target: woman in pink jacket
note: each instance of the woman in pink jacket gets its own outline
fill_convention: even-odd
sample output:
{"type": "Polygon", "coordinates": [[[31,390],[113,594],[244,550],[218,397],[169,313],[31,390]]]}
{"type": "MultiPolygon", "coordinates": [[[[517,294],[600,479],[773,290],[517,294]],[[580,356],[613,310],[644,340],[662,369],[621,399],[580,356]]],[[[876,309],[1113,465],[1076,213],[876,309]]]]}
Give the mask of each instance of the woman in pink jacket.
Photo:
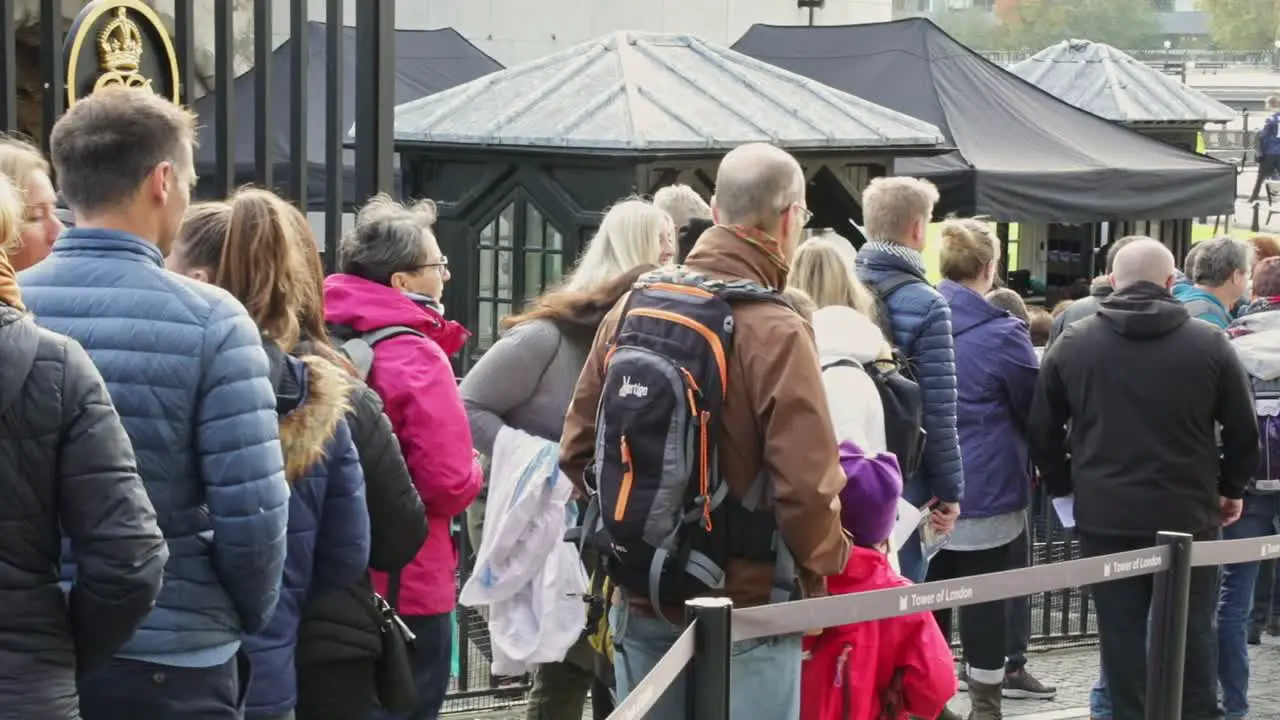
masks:
{"type": "Polygon", "coordinates": [[[406,720],[434,720],[438,715],[449,681],[452,631],[450,616],[456,601],[456,551],[450,535],[450,520],[464,511],[482,488],[482,473],[473,450],[471,432],[448,357],[462,348],[469,334],[460,324],[445,319],[438,299],[449,276],[448,265],[430,228],[435,220],[435,207],[429,200],[407,207],[381,196],[361,210],[354,229],[339,247],[339,272],[325,280],[325,318],[340,341],[362,336],[373,348],[368,384],[381,396],[428,517],[429,536],[413,562],[391,577],[374,572],[375,588],[389,600],[418,638],[413,659],[418,695],[416,708],[406,720]]]}

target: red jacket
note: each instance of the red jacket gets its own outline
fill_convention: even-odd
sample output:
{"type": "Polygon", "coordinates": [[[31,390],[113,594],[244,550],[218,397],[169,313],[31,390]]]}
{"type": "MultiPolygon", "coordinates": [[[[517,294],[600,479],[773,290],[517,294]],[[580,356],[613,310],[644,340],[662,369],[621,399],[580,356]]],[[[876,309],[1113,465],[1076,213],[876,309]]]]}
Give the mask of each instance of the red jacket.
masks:
{"type": "MultiPolygon", "coordinates": [[[[428,337],[401,335],[378,344],[368,381],[383,401],[414,483],[426,508],[429,536],[413,561],[403,569],[398,606],[402,616],[448,614],[455,606],[457,557],[450,530],[451,518],[464,512],[480,491],[483,477],[473,450],[470,428],[448,357],[463,346],[468,335],[462,327],[417,304],[396,289],[342,273],[325,278],[326,322],[350,327],[362,333],[393,325],[402,325],[416,329],[428,337]]],[[[386,594],[386,574],[372,573],[376,591],[386,594]]]]}
{"type": "MultiPolygon", "coordinates": [[[[804,638],[805,658],[802,675],[801,720],[904,720],[909,716],[935,719],[958,690],[952,654],[931,613],[921,613],[830,628],[817,636],[804,638]]],[[[877,550],[855,547],[842,574],[828,578],[829,593],[835,595],[911,586],[910,582],[893,571],[886,556],[877,550]]]]}

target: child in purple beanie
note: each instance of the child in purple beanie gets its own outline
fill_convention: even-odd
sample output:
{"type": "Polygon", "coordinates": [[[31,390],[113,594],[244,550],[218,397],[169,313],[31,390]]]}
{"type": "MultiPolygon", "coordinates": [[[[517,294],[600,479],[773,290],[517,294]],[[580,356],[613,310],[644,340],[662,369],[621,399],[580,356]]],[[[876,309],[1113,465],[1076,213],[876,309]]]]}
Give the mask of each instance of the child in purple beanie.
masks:
{"type": "MultiPolygon", "coordinates": [[[[805,659],[802,677],[801,720],[877,720],[881,718],[937,717],[957,690],[952,653],[930,612],[919,613],[831,628],[805,639],[805,659]]],[[[853,535],[854,546],[844,573],[828,578],[828,590],[833,595],[908,587],[912,585],[889,565],[889,539],[897,519],[898,500],[902,491],[902,476],[893,454],[868,455],[848,440],[840,445],[840,461],[848,482],[841,493],[843,527],[853,535]]]]}

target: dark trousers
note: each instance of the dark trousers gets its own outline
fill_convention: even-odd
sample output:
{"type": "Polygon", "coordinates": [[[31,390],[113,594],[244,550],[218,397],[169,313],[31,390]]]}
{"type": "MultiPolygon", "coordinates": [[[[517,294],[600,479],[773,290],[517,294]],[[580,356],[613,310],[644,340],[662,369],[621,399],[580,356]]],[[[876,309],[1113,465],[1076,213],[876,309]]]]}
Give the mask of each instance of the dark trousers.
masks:
{"type": "Polygon", "coordinates": [[[367,720],[377,706],[375,666],[373,660],[353,660],[301,666],[297,667],[298,703],[295,709],[297,720],[367,720]]]}
{"type": "Polygon", "coordinates": [[[1261,561],[1258,576],[1255,586],[1251,617],[1251,622],[1257,626],[1265,628],[1275,614],[1273,609],[1275,601],[1280,599],[1275,592],[1275,587],[1277,583],[1276,572],[1276,559],[1261,561]]]}
{"type": "Polygon", "coordinates": [[[165,666],[133,660],[115,659],[78,682],[81,716],[86,720],[241,720],[249,675],[249,660],[242,652],[222,665],[205,668],[189,668],[165,666]]]}
{"type": "MultiPolygon", "coordinates": [[[[1007,600],[1007,636],[1008,646],[1006,654],[1006,672],[1013,673],[1025,667],[1027,661],[1026,657],[1031,629],[1031,610],[1029,597],[1023,596],[1007,600]]],[[[1010,569],[1021,569],[1031,566],[1032,543],[1029,525],[1022,535],[1013,541],[1011,548],[1011,562],[1010,569]]]]}
{"type": "Polygon", "coordinates": [[[374,716],[386,720],[436,720],[443,704],[450,680],[453,629],[450,613],[425,616],[403,616],[402,620],[416,636],[411,663],[417,689],[417,707],[410,713],[398,716],[379,712],[374,716]]]}
{"type": "MultiPolygon", "coordinates": [[[[1147,664],[1147,631],[1152,599],[1153,576],[1148,575],[1092,585],[1101,645],[1101,659],[1113,710],[1112,720],[1144,720],[1147,664]]],[[[1216,616],[1219,594],[1220,568],[1205,567],[1192,570],[1181,720],[1207,720],[1220,717],[1217,704],[1217,637],[1216,616]]],[[[1155,539],[1110,536],[1079,532],[1082,555],[1089,557],[1135,551],[1153,546],[1155,539]]],[[[1196,541],[1218,540],[1221,532],[1216,530],[1195,536],[1196,541]]]]}
{"type": "Polygon", "coordinates": [[[1264,155],[1260,156],[1255,184],[1250,197],[1251,202],[1258,199],[1264,182],[1272,178],[1280,172],[1280,155],[1264,155]]]}
{"type": "MultiPolygon", "coordinates": [[[[1004,672],[1007,643],[1007,602],[1002,601],[963,606],[959,610],[961,644],[966,662],[973,669],[1004,672]]],[[[1004,571],[1010,569],[1012,544],[1007,544],[993,549],[973,551],[943,550],[933,557],[928,568],[927,581],[931,582],[1004,571]]],[[[933,613],[944,636],[950,637],[953,610],[944,609],[933,613]]]]}

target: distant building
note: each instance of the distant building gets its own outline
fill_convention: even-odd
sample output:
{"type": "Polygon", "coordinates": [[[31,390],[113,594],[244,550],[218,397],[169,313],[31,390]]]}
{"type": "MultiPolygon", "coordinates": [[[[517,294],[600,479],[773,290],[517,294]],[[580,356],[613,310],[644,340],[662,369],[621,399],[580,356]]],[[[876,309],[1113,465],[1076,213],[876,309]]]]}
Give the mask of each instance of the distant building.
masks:
{"type": "MultiPolygon", "coordinates": [[[[615,31],[626,30],[689,33],[715,44],[730,46],[754,23],[805,25],[810,21],[810,11],[799,8],[796,0],[651,0],[645,3],[632,0],[403,0],[397,3],[396,27],[402,29],[422,29],[452,27],[499,62],[508,66],[532,60],[615,31]]],[[[838,25],[891,20],[894,0],[826,0],[825,7],[813,11],[813,25],[838,25]]],[[[277,44],[288,37],[289,1],[276,0],[273,28],[277,44]]],[[[323,21],[326,3],[321,0],[309,0],[310,19],[323,21]]],[[[356,0],[345,0],[346,23],[354,24],[356,0]]]]}

